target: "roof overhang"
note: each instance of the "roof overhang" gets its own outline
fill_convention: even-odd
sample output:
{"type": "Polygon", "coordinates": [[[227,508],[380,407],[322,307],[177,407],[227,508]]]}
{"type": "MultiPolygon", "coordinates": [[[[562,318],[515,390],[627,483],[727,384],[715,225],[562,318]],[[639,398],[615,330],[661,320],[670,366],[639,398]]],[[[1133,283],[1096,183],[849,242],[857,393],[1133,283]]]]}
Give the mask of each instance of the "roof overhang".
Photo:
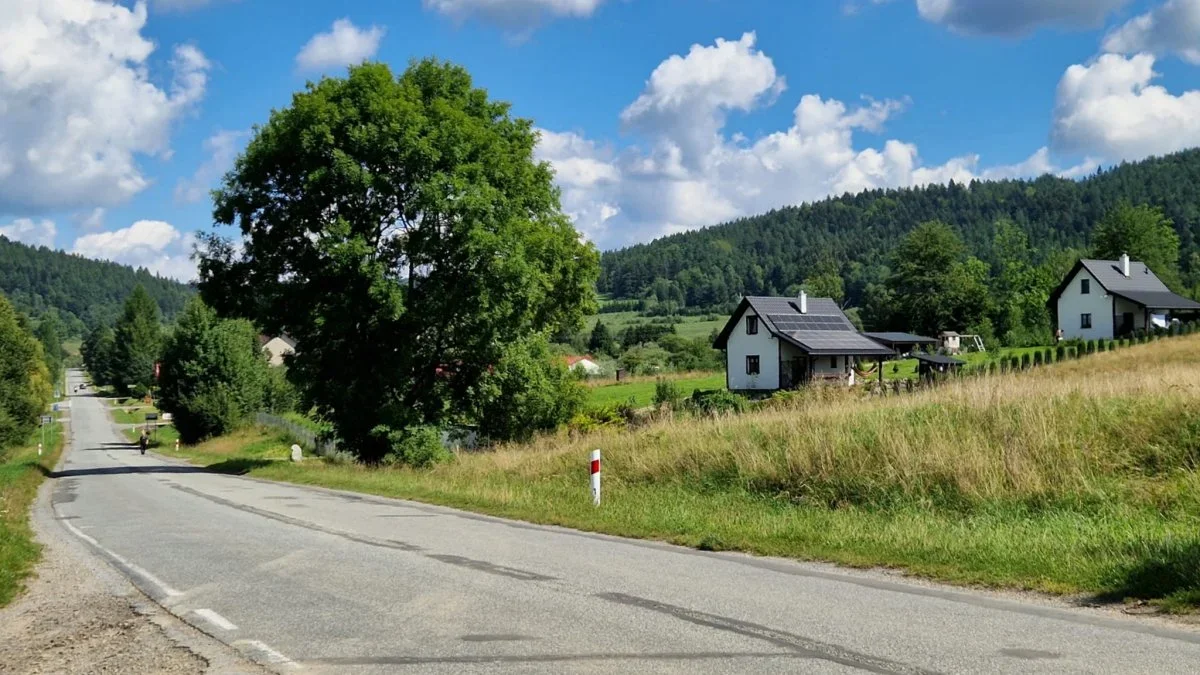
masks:
{"type": "Polygon", "coordinates": [[[1118,292],[1114,291],[1110,294],[1129,300],[1148,309],[1156,309],[1182,311],[1200,311],[1200,303],[1173,293],[1155,292],[1118,292]]]}

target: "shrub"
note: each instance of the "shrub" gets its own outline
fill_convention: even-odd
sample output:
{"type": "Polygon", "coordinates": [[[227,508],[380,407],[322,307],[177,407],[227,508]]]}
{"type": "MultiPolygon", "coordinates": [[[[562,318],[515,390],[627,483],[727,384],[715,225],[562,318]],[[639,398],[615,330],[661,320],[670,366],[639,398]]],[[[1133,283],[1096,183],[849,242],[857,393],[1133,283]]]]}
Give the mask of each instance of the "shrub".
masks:
{"type": "Polygon", "coordinates": [[[723,389],[719,390],[698,390],[694,391],[689,401],[689,406],[698,413],[708,415],[717,415],[743,412],[746,408],[748,402],[745,397],[723,389]]]}
{"type": "Polygon", "coordinates": [[[659,407],[666,406],[673,409],[678,407],[683,398],[682,392],[678,385],[675,381],[664,378],[658,378],[656,382],[654,401],[655,406],[659,407]]]}
{"type": "Polygon", "coordinates": [[[605,406],[603,407],[593,408],[577,413],[568,423],[569,431],[586,434],[608,428],[619,428],[625,426],[628,418],[615,406],[605,406]]]}
{"type": "Polygon", "coordinates": [[[995,375],[997,371],[997,361],[991,361],[988,363],[988,367],[987,371],[989,375],[995,375]]]}
{"type": "Polygon", "coordinates": [[[384,457],[384,464],[402,464],[416,468],[425,468],[451,459],[454,455],[442,445],[440,430],[433,426],[421,425],[399,430],[389,430],[385,427],[379,428],[386,431],[392,451],[384,457]]]}
{"type": "Polygon", "coordinates": [[[1043,355],[1041,351],[1038,351],[1033,353],[1033,366],[1038,367],[1043,366],[1043,355]]]}
{"type": "Polygon", "coordinates": [[[1031,367],[1031,359],[1029,353],[1023,353],[1020,358],[1020,366],[1023,371],[1031,367]]]}
{"type": "Polygon", "coordinates": [[[1065,360],[1066,356],[1066,346],[1060,343],[1057,346],[1055,350],[1056,354],[1056,360],[1061,361],[1065,360]]]}
{"type": "Polygon", "coordinates": [[[1086,354],[1091,355],[1095,353],[1096,349],[1096,344],[1094,340],[1088,340],[1086,343],[1086,354]]]}

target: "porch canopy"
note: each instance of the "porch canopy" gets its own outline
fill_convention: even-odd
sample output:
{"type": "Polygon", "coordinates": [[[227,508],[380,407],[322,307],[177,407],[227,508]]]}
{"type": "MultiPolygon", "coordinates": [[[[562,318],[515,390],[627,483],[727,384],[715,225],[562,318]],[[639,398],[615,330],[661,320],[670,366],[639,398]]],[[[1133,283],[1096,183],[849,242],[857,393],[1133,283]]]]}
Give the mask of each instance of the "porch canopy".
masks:
{"type": "Polygon", "coordinates": [[[893,350],[897,356],[911,352],[920,346],[936,346],[939,342],[933,338],[902,332],[867,332],[865,336],[893,350]]]}
{"type": "Polygon", "coordinates": [[[1111,292],[1115,295],[1124,298],[1149,310],[1186,311],[1200,312],[1200,303],[1171,292],[1155,291],[1133,291],[1124,290],[1111,292]]]}

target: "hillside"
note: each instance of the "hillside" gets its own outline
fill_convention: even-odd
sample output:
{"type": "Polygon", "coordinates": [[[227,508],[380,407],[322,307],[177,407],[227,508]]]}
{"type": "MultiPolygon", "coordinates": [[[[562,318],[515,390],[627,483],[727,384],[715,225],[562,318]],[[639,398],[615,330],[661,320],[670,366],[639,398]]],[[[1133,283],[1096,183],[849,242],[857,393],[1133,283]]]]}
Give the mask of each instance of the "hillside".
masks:
{"type": "Polygon", "coordinates": [[[120,264],[94,260],[42,247],[32,247],[0,237],[0,291],[10,299],[19,311],[38,317],[50,308],[56,308],[70,334],[80,334],[84,327],[98,321],[110,323],[117,317],[126,298],[137,284],[141,283],[158,304],[165,319],[171,320],[194,292],[189,286],[120,264]]]}
{"type": "Polygon", "coordinates": [[[1040,179],[987,182],[897,190],[876,190],[783,209],[702,230],[678,234],[603,255],[599,290],[616,299],[639,298],[658,277],[675,283],[665,291],[692,307],[719,306],[745,294],[777,294],[809,277],[819,263],[833,263],[842,275],[850,305],[861,306],[866,286],[885,277],[887,257],[900,238],[921,222],[940,219],[958,229],[973,255],[990,262],[995,221],[1008,217],[1027,233],[1041,259],[1056,250],[1086,247],[1088,235],[1097,220],[1121,200],[1161,206],[1174,222],[1181,240],[1181,264],[1185,273],[1200,275],[1200,221],[1200,149],[1185,152],[1116,167],[1077,182],[1045,175],[1040,179]]]}

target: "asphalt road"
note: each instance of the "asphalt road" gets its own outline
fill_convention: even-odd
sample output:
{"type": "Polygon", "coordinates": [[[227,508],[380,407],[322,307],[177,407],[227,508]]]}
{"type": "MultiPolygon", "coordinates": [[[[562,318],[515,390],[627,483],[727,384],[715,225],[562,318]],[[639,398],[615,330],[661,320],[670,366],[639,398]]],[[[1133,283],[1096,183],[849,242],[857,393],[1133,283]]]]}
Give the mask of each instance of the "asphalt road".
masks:
{"type": "Polygon", "coordinates": [[[421,504],[216,475],[141,455],[123,442],[97,398],[74,397],[71,413],[74,443],[52,487],[52,507],[60,523],[172,613],[245,654],[276,669],[324,672],[613,672],[1028,673],[1032,672],[1195,673],[1200,662],[1200,634],[1110,613],[1013,600],[776,559],[704,552],[497,519],[421,504]]]}

